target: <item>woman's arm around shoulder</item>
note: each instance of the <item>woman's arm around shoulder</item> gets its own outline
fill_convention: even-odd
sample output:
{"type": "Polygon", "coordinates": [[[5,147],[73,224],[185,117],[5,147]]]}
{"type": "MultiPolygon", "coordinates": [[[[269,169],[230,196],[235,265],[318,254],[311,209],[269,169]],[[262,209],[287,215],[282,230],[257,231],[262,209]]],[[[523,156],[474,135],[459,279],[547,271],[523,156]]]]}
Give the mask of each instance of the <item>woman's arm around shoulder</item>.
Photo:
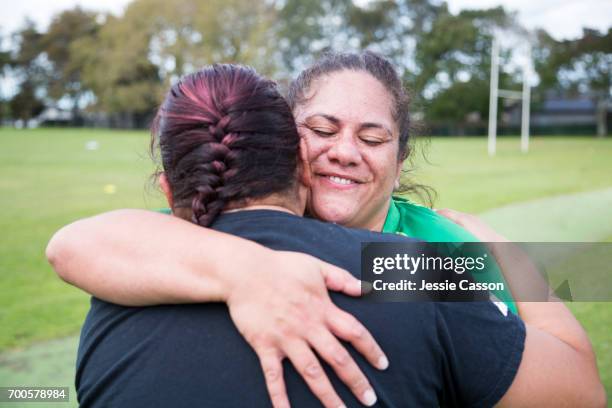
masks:
{"type": "Polygon", "coordinates": [[[259,357],[274,407],[284,407],[289,405],[283,380],[282,359],[289,358],[315,394],[326,407],[339,407],[342,402],[332,387],[315,354],[321,356],[364,404],[369,405],[375,403],[375,394],[369,382],[338,338],[349,342],[374,366],[384,370],[388,364],[387,359],[367,329],[352,316],[334,305],[328,293],[328,289],[354,296],[361,294],[360,282],[346,271],[304,254],[271,250],[251,241],[199,226],[175,217],[144,210],[117,210],[74,222],[58,231],[47,246],[47,258],[62,279],[104,300],[128,306],[222,301],[227,302],[232,320],[259,357]]]}

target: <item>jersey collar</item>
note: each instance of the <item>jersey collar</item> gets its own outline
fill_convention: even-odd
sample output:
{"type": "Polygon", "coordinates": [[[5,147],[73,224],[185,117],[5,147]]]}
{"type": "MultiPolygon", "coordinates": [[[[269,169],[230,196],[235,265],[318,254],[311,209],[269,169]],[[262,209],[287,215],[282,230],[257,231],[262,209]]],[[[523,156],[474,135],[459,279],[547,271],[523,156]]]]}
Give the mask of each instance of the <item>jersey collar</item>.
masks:
{"type": "Polygon", "coordinates": [[[391,197],[390,204],[387,216],[385,222],[383,226],[383,232],[395,232],[399,230],[400,217],[400,213],[396,205],[394,197],[391,197]]]}

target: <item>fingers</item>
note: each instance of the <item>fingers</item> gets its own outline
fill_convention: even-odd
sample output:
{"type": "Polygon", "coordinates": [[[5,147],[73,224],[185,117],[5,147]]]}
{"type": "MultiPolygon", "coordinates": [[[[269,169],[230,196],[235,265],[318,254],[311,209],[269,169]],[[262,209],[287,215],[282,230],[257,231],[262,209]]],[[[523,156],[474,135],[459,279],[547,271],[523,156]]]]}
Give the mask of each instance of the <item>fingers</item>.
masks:
{"type": "Polygon", "coordinates": [[[348,313],[334,306],[333,312],[328,314],[328,324],[332,332],[340,338],[351,343],[355,349],[359,352],[374,366],[381,370],[387,369],[389,361],[378,344],[368,330],[356,319],[348,313]]]}
{"type": "Polygon", "coordinates": [[[326,408],[346,407],[333,388],[326,374],[315,355],[307,344],[302,341],[295,341],[286,348],[286,355],[306,382],[310,389],[326,408]]]}
{"type": "Polygon", "coordinates": [[[368,380],[349,353],[333,335],[325,330],[319,330],[310,336],[309,341],[316,351],[334,370],[340,379],[350,388],[353,393],[364,405],[369,406],[373,405],[377,400],[376,395],[368,380]]]}
{"type": "Polygon", "coordinates": [[[271,399],[272,404],[274,408],[290,408],[290,405],[287,394],[283,376],[282,359],[274,349],[263,351],[258,351],[257,353],[259,357],[260,363],[263,370],[267,389],[271,399]]]}
{"type": "Polygon", "coordinates": [[[359,296],[362,294],[361,287],[361,281],[345,270],[321,261],[322,265],[320,271],[325,280],[326,285],[328,289],[344,293],[351,296],[359,296]]]}

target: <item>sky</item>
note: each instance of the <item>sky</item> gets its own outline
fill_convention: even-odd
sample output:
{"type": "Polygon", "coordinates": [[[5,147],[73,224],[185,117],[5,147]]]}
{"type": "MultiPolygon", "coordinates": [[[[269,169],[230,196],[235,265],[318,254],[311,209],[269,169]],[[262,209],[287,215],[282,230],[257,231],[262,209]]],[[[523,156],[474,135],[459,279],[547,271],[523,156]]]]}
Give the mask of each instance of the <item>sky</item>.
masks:
{"type": "MultiPolygon", "coordinates": [[[[502,5],[508,10],[519,12],[519,21],[528,28],[532,29],[537,27],[546,29],[556,39],[578,38],[582,32],[582,27],[586,26],[604,31],[612,26],[612,0],[447,0],[450,10],[455,13],[462,9],[469,8],[486,8],[502,5]]],[[[62,10],[80,5],[84,8],[92,10],[109,11],[119,15],[130,1],[128,0],[4,0],[0,21],[1,32],[5,35],[20,27],[27,15],[38,24],[40,29],[46,28],[53,15],[62,10]]]]}

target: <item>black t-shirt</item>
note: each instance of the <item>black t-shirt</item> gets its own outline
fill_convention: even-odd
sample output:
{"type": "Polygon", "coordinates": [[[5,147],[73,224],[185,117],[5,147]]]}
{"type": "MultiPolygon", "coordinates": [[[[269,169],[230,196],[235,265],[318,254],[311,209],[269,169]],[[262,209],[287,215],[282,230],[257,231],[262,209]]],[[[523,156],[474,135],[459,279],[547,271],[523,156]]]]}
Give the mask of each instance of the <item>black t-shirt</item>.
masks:
{"type": "MultiPolygon", "coordinates": [[[[267,407],[271,405],[257,356],[234,327],[225,304],[172,305],[149,307],[122,307],[92,298],[91,307],[82,330],[77,362],[76,387],[81,407],[267,407]]],[[[349,346],[349,350],[370,381],[378,396],[378,406],[401,407],[433,407],[440,406],[483,407],[495,405],[511,385],[521,360],[525,336],[524,324],[512,313],[505,315],[491,302],[456,303],[373,303],[333,293],[334,302],[366,325],[389,357],[390,365],[386,371],[377,371],[349,346]]],[[[346,228],[271,210],[250,210],[222,215],[212,228],[253,240],[274,249],[304,252],[346,269],[359,277],[360,242],[406,242],[409,238],[346,228]]],[[[313,407],[321,405],[291,365],[285,360],[284,369],[287,389],[293,407],[313,407]]],[[[348,407],[362,406],[328,366],[324,365],[334,387],[348,407]]]]}

